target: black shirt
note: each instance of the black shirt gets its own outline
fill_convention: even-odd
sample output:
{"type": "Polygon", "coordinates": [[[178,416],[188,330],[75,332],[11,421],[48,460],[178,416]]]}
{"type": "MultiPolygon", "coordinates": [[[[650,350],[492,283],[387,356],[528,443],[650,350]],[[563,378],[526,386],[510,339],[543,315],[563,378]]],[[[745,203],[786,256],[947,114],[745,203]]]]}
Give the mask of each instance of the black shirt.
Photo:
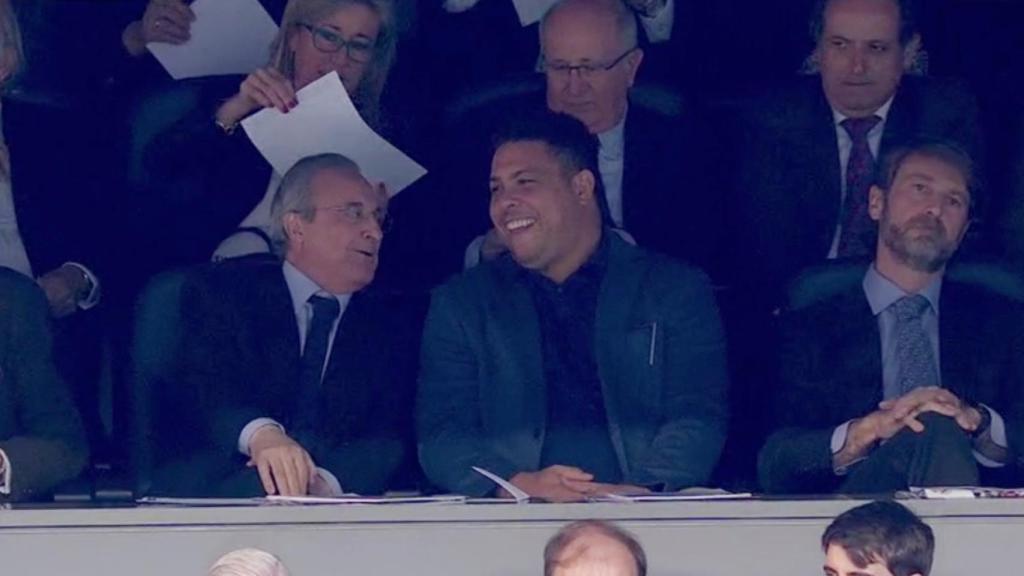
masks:
{"type": "Polygon", "coordinates": [[[575,466],[594,475],[596,482],[621,483],[621,471],[610,437],[602,390],[595,355],[595,320],[600,287],[607,268],[607,242],[604,235],[590,259],[560,285],[535,272],[527,272],[526,277],[537,310],[542,344],[542,359],[547,395],[547,424],[541,459],[541,468],[557,464],[575,466]]]}

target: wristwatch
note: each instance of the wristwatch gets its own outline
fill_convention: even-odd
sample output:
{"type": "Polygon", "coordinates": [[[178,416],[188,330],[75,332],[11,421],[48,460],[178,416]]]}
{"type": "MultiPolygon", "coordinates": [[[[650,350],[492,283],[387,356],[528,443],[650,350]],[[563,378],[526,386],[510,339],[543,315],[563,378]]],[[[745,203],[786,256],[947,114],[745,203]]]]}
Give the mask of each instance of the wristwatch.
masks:
{"type": "Polygon", "coordinates": [[[987,431],[991,426],[991,414],[988,409],[979,403],[973,401],[969,406],[977,411],[980,415],[981,419],[976,429],[971,432],[971,438],[978,438],[987,431]]]}

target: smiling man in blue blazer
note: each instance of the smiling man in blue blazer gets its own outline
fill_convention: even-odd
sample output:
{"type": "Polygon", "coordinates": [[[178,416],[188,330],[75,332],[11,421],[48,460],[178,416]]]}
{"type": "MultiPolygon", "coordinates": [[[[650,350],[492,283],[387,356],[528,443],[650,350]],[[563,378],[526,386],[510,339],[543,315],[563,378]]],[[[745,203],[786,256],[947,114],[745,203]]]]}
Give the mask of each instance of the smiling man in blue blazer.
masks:
{"type": "Polygon", "coordinates": [[[475,465],[505,478],[530,496],[555,501],[577,501],[594,494],[680,488],[706,483],[724,442],[727,383],[724,342],[712,293],[704,274],[671,260],[636,248],[604,227],[597,167],[597,142],[580,122],[568,116],[545,112],[517,121],[496,138],[491,174],[490,219],[510,252],[467,271],[435,291],[424,335],[417,410],[420,460],[429,479],[446,490],[477,496],[490,494],[495,484],[472,470],[475,465]]]}

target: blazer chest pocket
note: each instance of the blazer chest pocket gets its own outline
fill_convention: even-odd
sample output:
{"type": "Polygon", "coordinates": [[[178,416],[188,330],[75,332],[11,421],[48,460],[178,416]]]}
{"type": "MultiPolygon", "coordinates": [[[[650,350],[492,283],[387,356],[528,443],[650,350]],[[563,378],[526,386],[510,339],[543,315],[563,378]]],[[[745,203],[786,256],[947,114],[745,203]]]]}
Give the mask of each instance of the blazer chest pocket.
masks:
{"type": "Polygon", "coordinates": [[[618,364],[623,372],[620,376],[622,382],[626,384],[620,392],[631,401],[626,405],[636,405],[656,413],[660,408],[661,402],[660,393],[661,389],[660,382],[664,368],[663,348],[663,337],[660,324],[653,322],[631,328],[625,336],[625,343],[618,364]]]}

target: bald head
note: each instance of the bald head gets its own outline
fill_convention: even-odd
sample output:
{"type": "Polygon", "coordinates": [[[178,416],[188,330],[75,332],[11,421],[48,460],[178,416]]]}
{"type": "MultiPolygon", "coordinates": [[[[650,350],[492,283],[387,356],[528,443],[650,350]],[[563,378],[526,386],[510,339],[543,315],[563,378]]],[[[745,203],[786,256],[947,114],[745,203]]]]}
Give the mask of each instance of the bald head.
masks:
{"type": "Polygon", "coordinates": [[[545,45],[545,30],[554,25],[557,31],[594,30],[604,33],[611,32],[615,36],[605,36],[606,38],[615,37],[620,40],[619,49],[637,45],[637,23],[633,12],[620,0],[559,0],[547,11],[540,24],[541,51],[545,45]]]}
{"type": "Polygon", "coordinates": [[[564,528],[550,541],[545,549],[545,576],[646,576],[646,557],[638,542],[626,532],[610,524],[599,521],[585,521],[573,523],[564,528]]]}

